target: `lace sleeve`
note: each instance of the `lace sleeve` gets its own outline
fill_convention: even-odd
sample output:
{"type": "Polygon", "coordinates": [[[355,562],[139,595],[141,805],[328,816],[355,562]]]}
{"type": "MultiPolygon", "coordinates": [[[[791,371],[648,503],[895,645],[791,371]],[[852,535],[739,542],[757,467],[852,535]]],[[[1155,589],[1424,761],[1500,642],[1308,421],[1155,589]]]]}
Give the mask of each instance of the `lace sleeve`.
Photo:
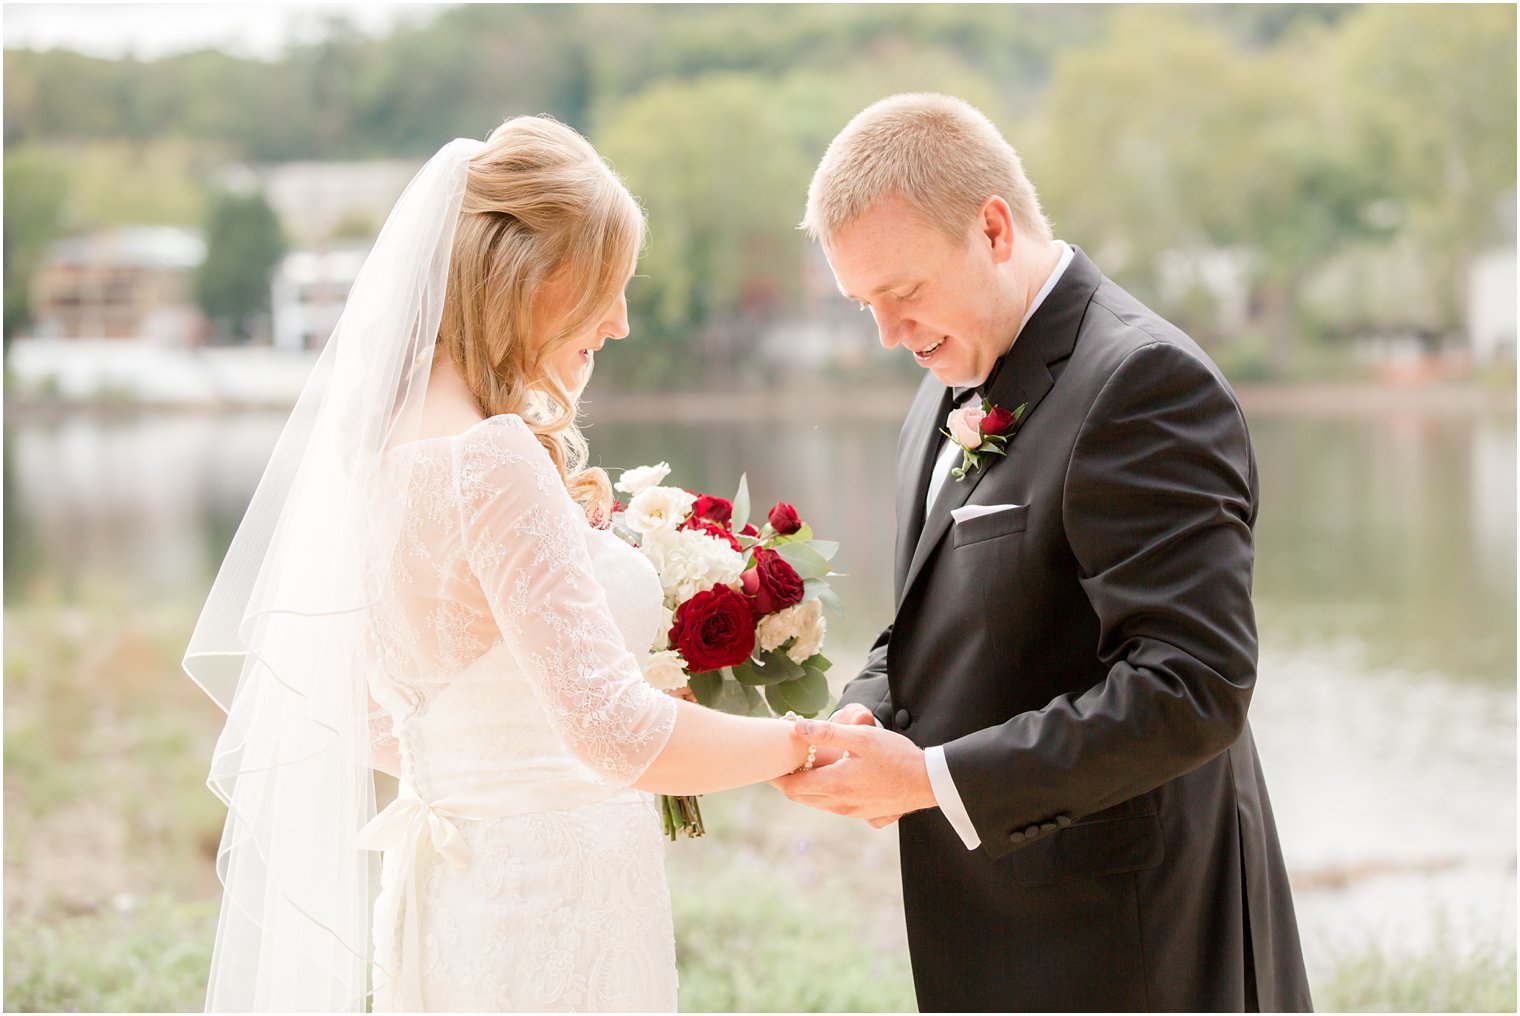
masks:
{"type": "Polygon", "coordinates": [[[662,750],[675,723],[676,703],[644,682],[638,662],[627,649],[610,615],[605,591],[593,575],[584,535],[585,514],[573,503],[547,453],[519,417],[493,417],[470,432],[457,446],[456,475],[460,495],[465,553],[503,637],[524,673],[528,674],[553,725],[571,753],[600,774],[621,785],[632,784],[662,750]]]}

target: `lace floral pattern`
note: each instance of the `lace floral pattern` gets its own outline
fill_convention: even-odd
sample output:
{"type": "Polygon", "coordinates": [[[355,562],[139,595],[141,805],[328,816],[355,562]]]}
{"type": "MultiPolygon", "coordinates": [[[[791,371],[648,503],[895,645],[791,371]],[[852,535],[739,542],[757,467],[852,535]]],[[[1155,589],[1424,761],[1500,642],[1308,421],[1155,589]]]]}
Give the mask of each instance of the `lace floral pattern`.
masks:
{"type": "Polygon", "coordinates": [[[378,592],[371,620],[375,660],[370,693],[391,721],[372,723],[377,747],[399,748],[402,790],[424,802],[469,799],[480,812],[451,820],[469,847],[467,864],[458,865],[434,849],[387,849],[375,920],[376,1010],[402,1006],[403,999],[385,988],[389,973],[401,970],[405,927],[416,920],[422,953],[406,969],[420,969],[424,1004],[428,1010],[656,1011],[675,1007],[674,950],[658,814],[652,796],[626,789],[659,753],[674,724],[676,704],[644,683],[636,659],[646,651],[658,624],[661,590],[651,567],[630,547],[589,527],[536,438],[519,418],[500,415],[460,435],[401,446],[391,453],[398,480],[375,510],[399,512],[391,565],[373,578],[378,592]],[[572,807],[552,803],[520,814],[492,810],[516,794],[565,785],[606,788],[595,802],[572,807]],[[407,885],[417,886],[416,914],[407,914],[407,885]]]}

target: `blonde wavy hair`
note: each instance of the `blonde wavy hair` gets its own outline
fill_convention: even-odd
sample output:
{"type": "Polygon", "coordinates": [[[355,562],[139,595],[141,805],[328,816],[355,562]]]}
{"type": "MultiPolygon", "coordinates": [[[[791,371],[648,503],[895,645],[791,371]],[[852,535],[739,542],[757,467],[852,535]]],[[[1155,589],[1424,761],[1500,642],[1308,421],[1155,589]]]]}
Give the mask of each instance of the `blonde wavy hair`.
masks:
{"type": "Polygon", "coordinates": [[[905,93],[878,100],[856,115],[829,144],[810,183],[802,228],[827,246],[842,230],[879,201],[896,195],[954,243],[960,243],[986,200],[996,194],[1009,203],[1016,225],[1038,239],[1051,240],[1052,230],[1018,156],[987,117],[962,99],[936,93],[905,93]]]}
{"type": "Polygon", "coordinates": [[[606,518],[613,497],[608,477],[601,468],[586,468],[587,444],[576,423],[580,390],[570,392],[546,369],[554,354],[591,328],[630,277],[645,239],[645,214],[620,179],[581,134],[545,115],[510,118],[490,133],[484,149],[472,159],[454,240],[437,350],[451,358],[485,416],[513,413],[522,417],[550,455],[571,494],[594,520],[606,518]],[[535,298],[551,280],[568,280],[569,306],[557,321],[535,321],[535,298]]]}

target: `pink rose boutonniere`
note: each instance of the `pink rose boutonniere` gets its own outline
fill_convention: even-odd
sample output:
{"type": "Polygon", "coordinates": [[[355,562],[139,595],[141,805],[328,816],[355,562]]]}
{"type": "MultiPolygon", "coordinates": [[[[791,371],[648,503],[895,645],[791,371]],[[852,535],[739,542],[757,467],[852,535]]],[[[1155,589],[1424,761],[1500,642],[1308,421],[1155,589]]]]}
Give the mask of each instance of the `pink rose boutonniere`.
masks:
{"type": "Polygon", "coordinates": [[[963,480],[969,472],[982,468],[982,455],[1006,455],[1006,445],[1016,431],[1027,407],[1025,402],[1011,411],[993,405],[984,398],[980,406],[974,405],[951,411],[941,431],[963,450],[962,464],[951,473],[957,481],[963,480]]]}

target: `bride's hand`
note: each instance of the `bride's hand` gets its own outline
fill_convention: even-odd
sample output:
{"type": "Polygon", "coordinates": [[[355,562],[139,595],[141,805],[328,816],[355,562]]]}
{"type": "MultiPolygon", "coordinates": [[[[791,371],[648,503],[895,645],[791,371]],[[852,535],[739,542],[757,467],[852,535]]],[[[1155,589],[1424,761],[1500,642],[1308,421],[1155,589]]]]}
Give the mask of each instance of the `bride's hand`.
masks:
{"type": "Polygon", "coordinates": [[[688,686],[683,686],[669,691],[666,693],[675,698],[697,704],[697,700],[694,694],[688,686]]]}

